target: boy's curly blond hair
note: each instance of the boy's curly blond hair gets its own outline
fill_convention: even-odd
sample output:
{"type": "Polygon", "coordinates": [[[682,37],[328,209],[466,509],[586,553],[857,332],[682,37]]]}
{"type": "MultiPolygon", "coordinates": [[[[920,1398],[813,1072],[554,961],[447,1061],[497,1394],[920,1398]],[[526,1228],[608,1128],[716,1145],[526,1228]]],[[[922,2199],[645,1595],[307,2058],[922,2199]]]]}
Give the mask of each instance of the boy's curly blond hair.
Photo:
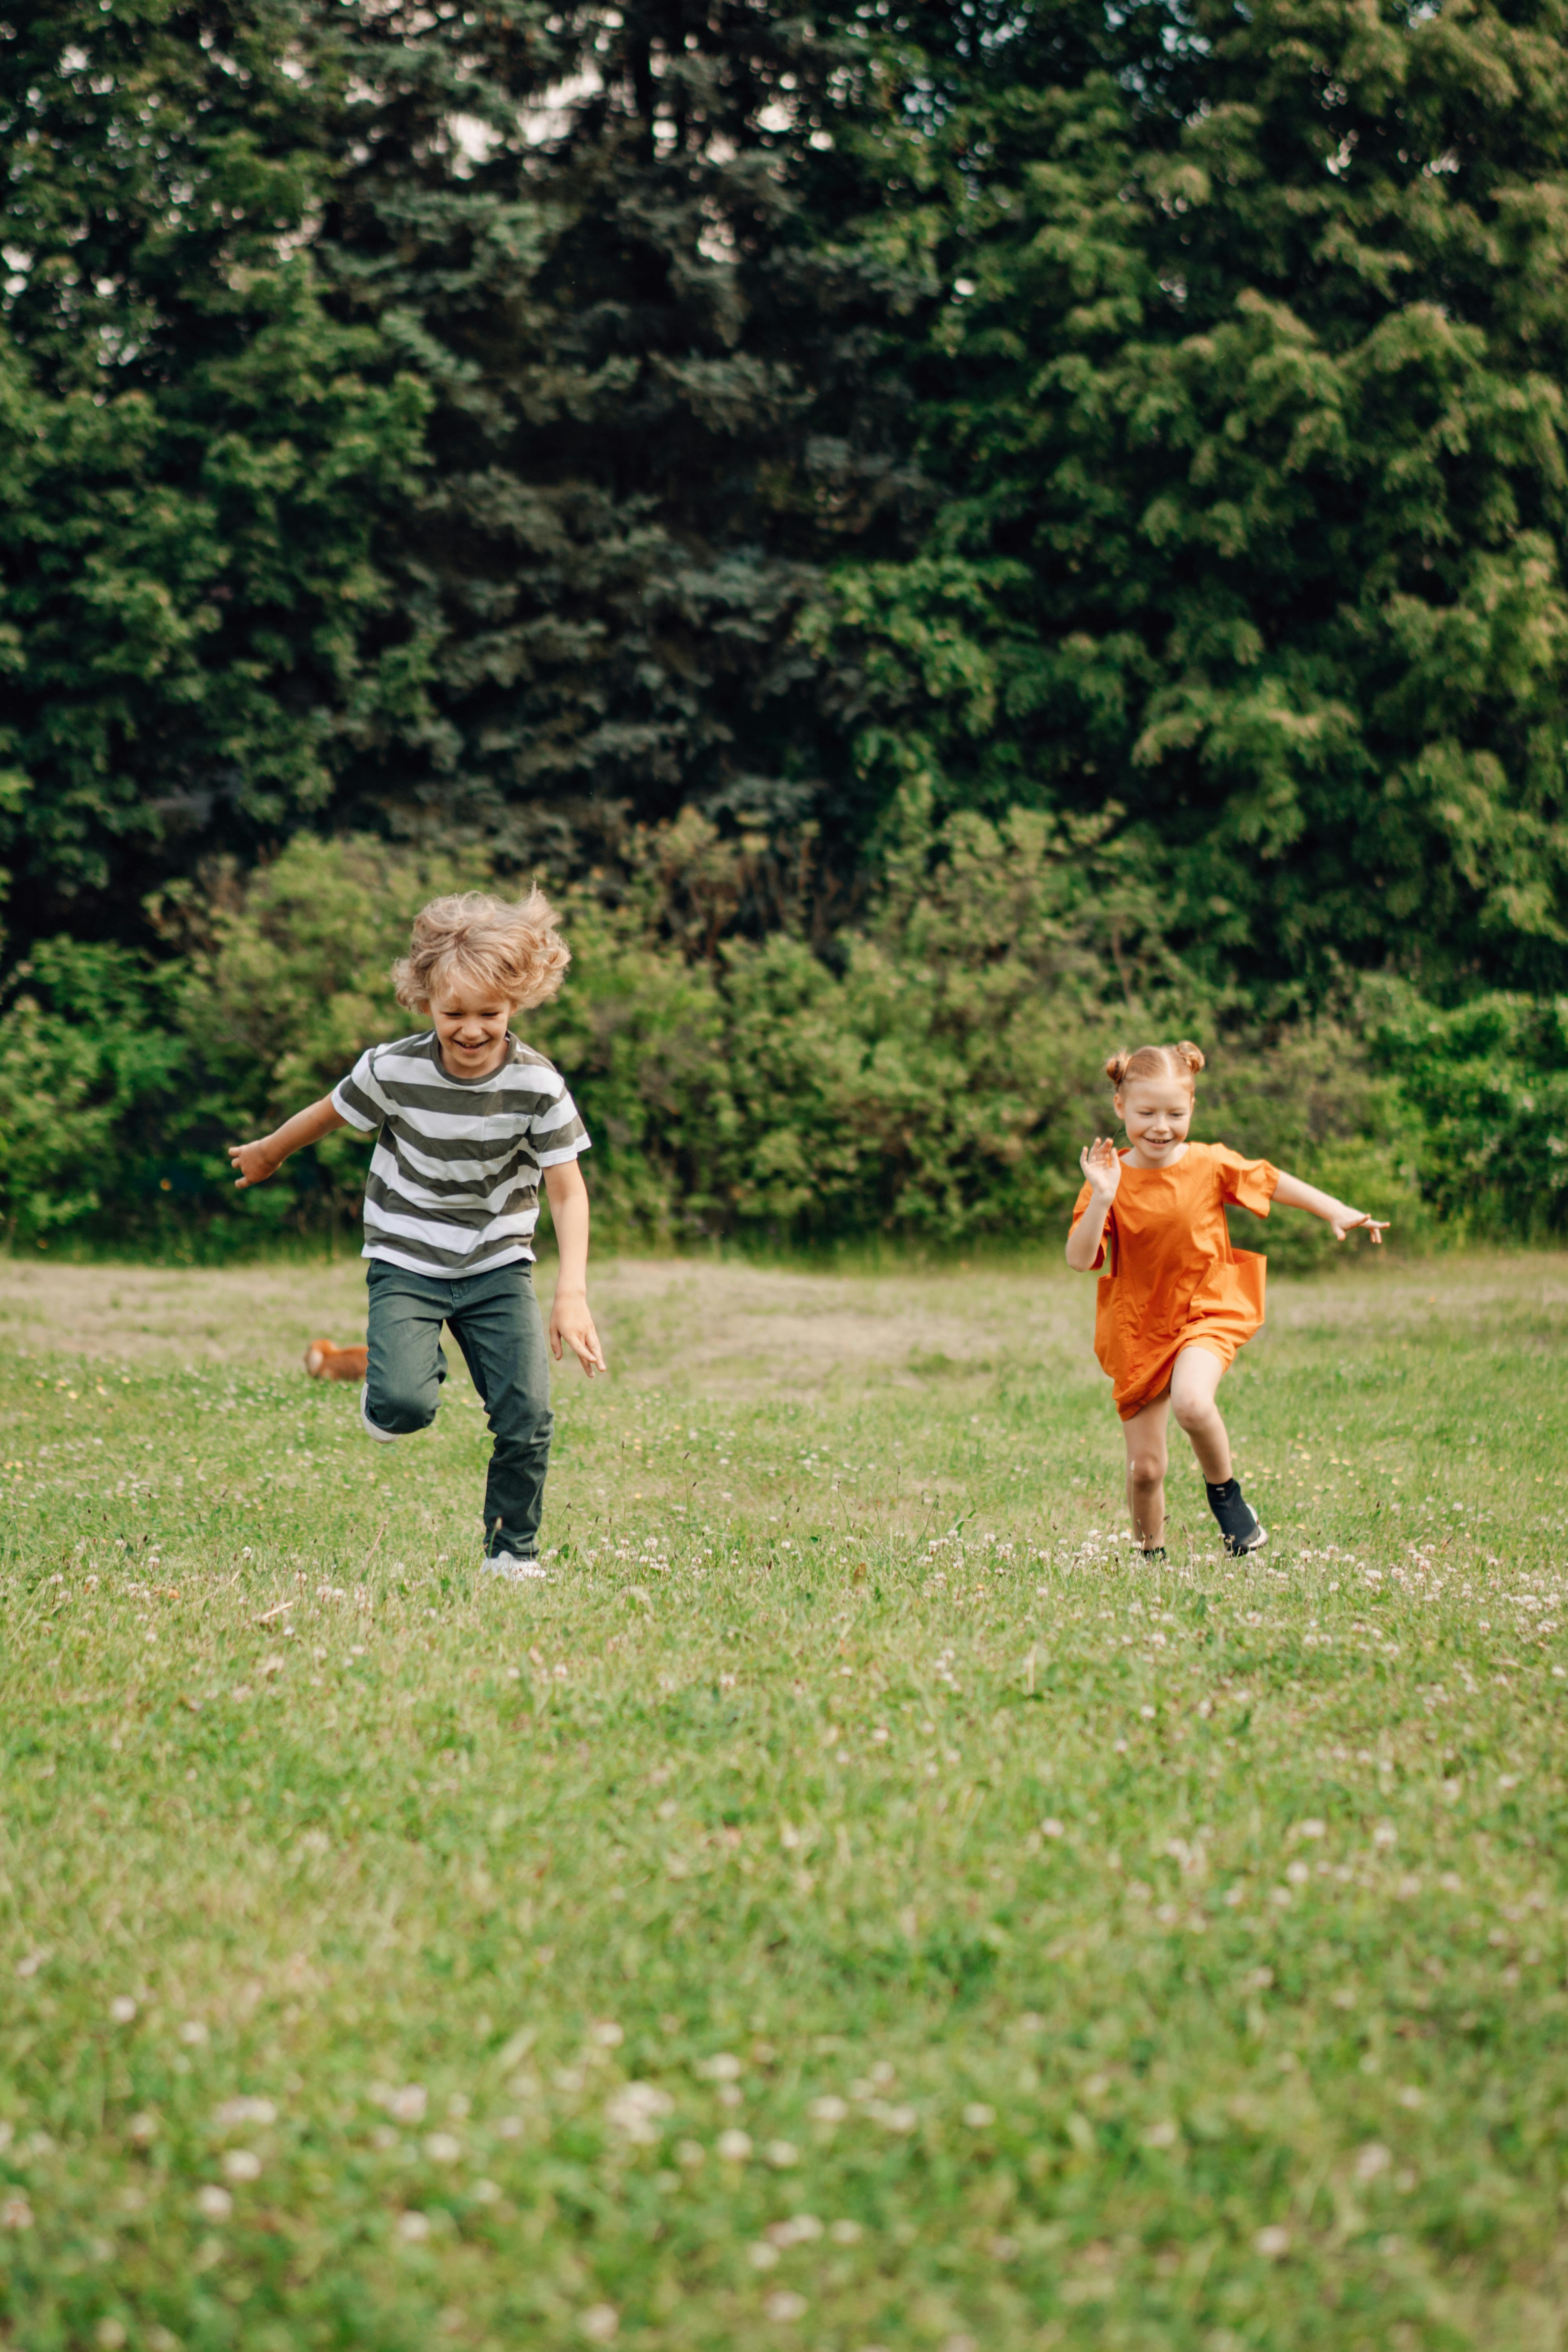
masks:
{"type": "Polygon", "coordinates": [[[455,971],[510,1002],[514,1011],[538,1005],[557,992],[572,958],[558,931],[556,911],[536,886],[521,902],[509,903],[474,890],[441,898],[426,905],[415,918],[409,951],[391,968],[397,1002],[412,1012],[425,1013],[455,971]]]}

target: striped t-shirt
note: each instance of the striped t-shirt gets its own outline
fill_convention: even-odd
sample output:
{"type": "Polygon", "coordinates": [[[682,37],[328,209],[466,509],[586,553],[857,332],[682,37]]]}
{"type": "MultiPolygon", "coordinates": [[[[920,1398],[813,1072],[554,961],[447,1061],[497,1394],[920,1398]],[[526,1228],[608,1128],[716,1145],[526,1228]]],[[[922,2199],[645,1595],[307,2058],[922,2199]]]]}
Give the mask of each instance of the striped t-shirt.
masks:
{"type": "Polygon", "coordinates": [[[380,1130],[364,1190],[365,1256],[453,1280],[534,1255],[530,1242],[537,1222],[540,1171],[575,1159],[591,1140],[560,1075],[545,1057],[509,1037],[510,1057],[495,1071],[480,1078],[456,1079],[443,1067],[434,1031],[369,1048],[331,1094],[331,1103],[345,1121],[361,1131],[380,1130]]]}

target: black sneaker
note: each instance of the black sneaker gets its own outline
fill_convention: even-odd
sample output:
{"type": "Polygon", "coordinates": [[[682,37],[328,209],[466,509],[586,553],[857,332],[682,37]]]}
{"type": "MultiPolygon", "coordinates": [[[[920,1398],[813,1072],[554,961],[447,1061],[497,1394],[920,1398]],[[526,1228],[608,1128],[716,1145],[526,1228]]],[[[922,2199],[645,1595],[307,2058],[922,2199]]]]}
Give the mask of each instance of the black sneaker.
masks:
{"type": "Polygon", "coordinates": [[[1139,1558],[1144,1561],[1157,1563],[1165,1561],[1167,1558],[1167,1549],[1163,1544],[1153,1546],[1140,1546],[1138,1551],[1139,1558]]]}
{"type": "Polygon", "coordinates": [[[1220,1485],[1209,1484],[1206,1487],[1208,1503],[1222,1534],[1226,1553],[1237,1558],[1261,1548],[1268,1541],[1268,1532],[1241,1492],[1238,1481],[1234,1476],[1220,1485]]]}

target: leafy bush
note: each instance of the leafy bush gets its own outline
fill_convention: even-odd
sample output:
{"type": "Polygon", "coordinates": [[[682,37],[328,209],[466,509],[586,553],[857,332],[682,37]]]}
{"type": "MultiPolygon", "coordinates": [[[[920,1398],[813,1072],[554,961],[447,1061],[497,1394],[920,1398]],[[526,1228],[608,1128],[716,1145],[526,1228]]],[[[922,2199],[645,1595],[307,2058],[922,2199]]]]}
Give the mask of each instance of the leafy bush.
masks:
{"type": "Polygon", "coordinates": [[[163,984],[146,959],[116,946],[59,939],[40,943],[6,982],[0,1034],[0,1228],[9,1243],[45,1247],[58,1234],[100,1228],[111,1212],[119,1223],[128,1212],[142,1224],[167,1222],[156,1211],[161,1193],[174,1191],[174,1180],[159,1162],[159,1118],[174,1104],[186,1062],[186,1043],[167,1021],[163,984]]]}
{"type": "Polygon", "coordinates": [[[1437,1010],[1405,985],[1384,983],[1369,999],[1368,1035],[1373,1057],[1393,1076],[1422,1133],[1421,1183],[1424,1196],[1459,1234],[1540,1238],[1568,1226],[1568,1000],[1491,992],[1455,1010],[1437,1010]]]}
{"type": "MultiPolygon", "coordinates": [[[[735,1236],[790,1246],[883,1236],[924,1246],[1051,1243],[1062,1233],[1084,1140],[1111,1122],[1103,1061],[1116,1045],[1193,1034],[1209,1051],[1197,1131],[1274,1160],[1393,1219],[1400,1244],[1425,1243],[1443,1217],[1468,1230],[1537,1233],[1561,1223],[1568,1090],[1563,1008],[1499,996],[1450,1014],[1386,985],[1331,1017],[1262,1024],[1244,1005],[1210,992],[1165,946],[1159,908],[1110,822],[960,814],[936,824],[919,782],[907,784],[884,842],[881,882],[860,923],[821,953],[808,941],[809,845],[791,863],[758,837],[728,842],[695,815],[633,837],[620,879],[573,886],[563,897],[574,961],[562,997],[528,1018],[527,1035],[564,1069],[595,1140],[586,1169],[604,1239],[735,1236]],[[776,927],[745,937],[737,912],[769,898],[776,927]]],[[[235,1195],[224,1150],[330,1088],[365,1044],[406,1029],[388,979],[415,908],[435,892],[486,879],[484,866],[367,839],[300,837],[246,881],[224,868],[157,908],[171,960],[157,970],[120,950],[52,941],[19,973],[0,1062],[0,1206],[16,1237],[154,1242],[178,1232],[206,1251],[250,1246],[263,1233],[346,1227],[357,1213],[366,1146],[346,1130],[296,1158],[271,1186],[235,1195]]],[[[1333,1252],[1326,1229],[1291,1217],[1244,1234],[1280,1263],[1309,1266],[1333,1252]]]]}

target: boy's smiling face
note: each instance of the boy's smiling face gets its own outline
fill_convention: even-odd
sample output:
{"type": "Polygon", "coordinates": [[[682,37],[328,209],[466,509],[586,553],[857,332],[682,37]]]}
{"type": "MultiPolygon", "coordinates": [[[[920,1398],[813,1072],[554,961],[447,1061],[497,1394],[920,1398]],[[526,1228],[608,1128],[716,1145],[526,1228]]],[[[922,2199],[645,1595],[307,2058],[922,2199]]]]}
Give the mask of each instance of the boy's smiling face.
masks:
{"type": "Polygon", "coordinates": [[[462,1078],[483,1077],[500,1067],[506,1059],[509,1025],[514,1008],[494,987],[452,966],[430,996],[429,1013],[437,1033],[442,1062],[448,1074],[462,1078]]]}

